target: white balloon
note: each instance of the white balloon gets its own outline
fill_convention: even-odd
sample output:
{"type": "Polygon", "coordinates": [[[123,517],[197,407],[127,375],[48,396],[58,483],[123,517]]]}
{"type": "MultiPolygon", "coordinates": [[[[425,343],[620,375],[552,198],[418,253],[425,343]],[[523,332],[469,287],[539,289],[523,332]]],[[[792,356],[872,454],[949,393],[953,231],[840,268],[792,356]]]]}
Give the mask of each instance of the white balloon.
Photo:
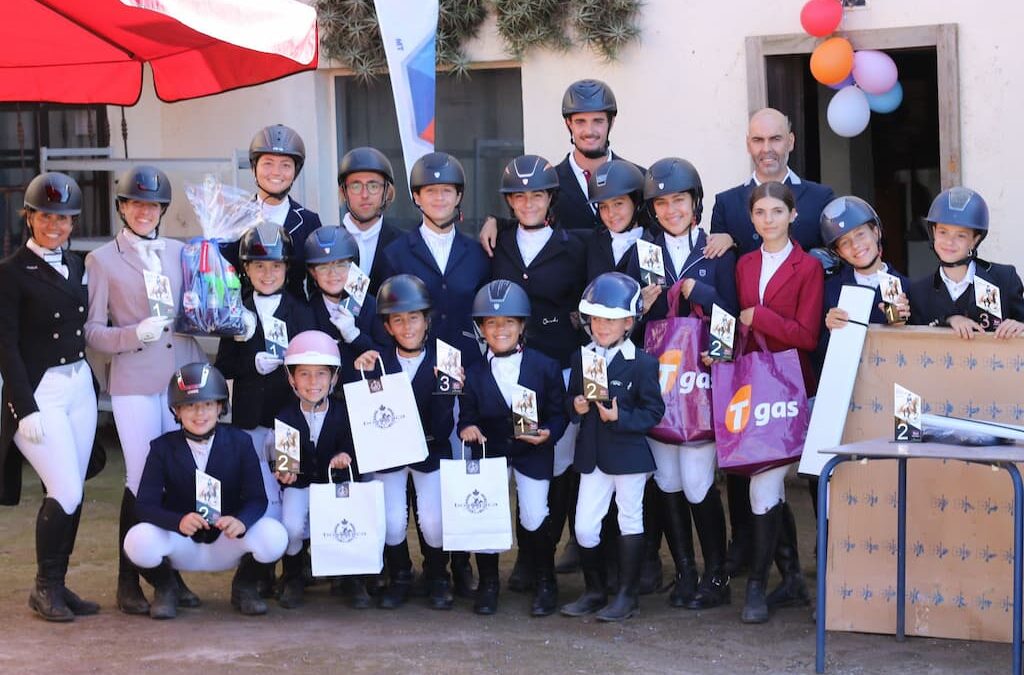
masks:
{"type": "Polygon", "coordinates": [[[870,108],[866,95],[856,86],[852,85],[843,88],[835,94],[829,103],[827,110],[827,119],[830,127],[837,135],[848,138],[856,136],[865,130],[870,120],[870,108]]]}

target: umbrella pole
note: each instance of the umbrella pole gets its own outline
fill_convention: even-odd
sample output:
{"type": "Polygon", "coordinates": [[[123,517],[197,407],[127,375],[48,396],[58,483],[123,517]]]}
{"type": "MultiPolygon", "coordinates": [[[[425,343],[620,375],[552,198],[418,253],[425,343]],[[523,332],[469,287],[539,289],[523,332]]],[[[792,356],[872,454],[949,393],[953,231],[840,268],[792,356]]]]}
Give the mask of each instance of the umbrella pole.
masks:
{"type": "Polygon", "coordinates": [[[128,127],[126,119],[124,106],[121,106],[121,134],[123,143],[124,155],[126,159],[129,157],[128,150],[128,127]]]}

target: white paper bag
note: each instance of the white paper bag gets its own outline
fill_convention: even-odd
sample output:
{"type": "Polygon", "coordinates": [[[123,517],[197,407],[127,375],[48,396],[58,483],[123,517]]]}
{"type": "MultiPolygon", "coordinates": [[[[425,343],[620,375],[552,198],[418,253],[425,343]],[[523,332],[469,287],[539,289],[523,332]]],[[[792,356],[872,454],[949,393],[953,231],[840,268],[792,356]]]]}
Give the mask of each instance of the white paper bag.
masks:
{"type": "Polygon", "coordinates": [[[503,457],[486,458],[486,447],[483,460],[440,460],[441,479],[443,547],[444,551],[495,552],[509,550],[512,545],[512,528],[507,460],[503,457]]]}
{"type": "Polygon", "coordinates": [[[350,480],[343,483],[313,484],[309,486],[310,508],[310,531],[312,570],[314,576],[377,574],[382,570],[386,528],[383,484],[377,480],[359,483],[350,480]]]}
{"type": "Polygon", "coordinates": [[[351,424],[353,443],[360,472],[366,473],[420,462],[429,456],[426,441],[410,380],[404,372],[384,376],[379,379],[365,379],[365,373],[361,371],[364,379],[343,385],[345,400],[351,424]]]}

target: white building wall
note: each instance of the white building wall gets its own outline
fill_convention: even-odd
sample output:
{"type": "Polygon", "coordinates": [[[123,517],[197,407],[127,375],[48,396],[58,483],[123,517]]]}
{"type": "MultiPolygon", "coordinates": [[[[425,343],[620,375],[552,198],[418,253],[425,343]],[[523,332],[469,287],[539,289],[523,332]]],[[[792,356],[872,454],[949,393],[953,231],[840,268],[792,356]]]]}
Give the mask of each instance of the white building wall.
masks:
{"type": "MultiPolygon", "coordinates": [[[[647,0],[641,9],[641,41],[624,51],[619,61],[609,64],[590,51],[531,53],[522,63],[525,149],[556,159],[568,150],[567,134],[560,119],[560,99],[567,83],[586,76],[607,80],[618,97],[620,114],[612,133],[613,147],[624,156],[644,164],[673,153],[693,160],[702,173],[706,192],[713,193],[741,182],[751,169],[744,145],[747,112],[745,36],[800,33],[799,12],[804,0],[778,2],[647,0]]],[[[974,7],[957,0],[932,0],[926,3],[869,0],[869,8],[847,11],[842,28],[861,30],[945,23],[959,23],[963,181],[983,193],[992,209],[993,231],[984,248],[993,259],[1024,265],[1024,228],[1014,210],[1014,198],[1024,193],[1024,174],[1015,164],[1024,154],[1024,138],[1012,122],[1024,108],[1024,88],[1013,77],[1024,63],[1024,49],[1019,38],[1019,5],[1008,0],[993,0],[974,7]]],[[[324,62],[319,70],[257,87],[190,102],[163,105],[149,92],[128,114],[132,155],[195,156],[223,155],[246,146],[254,130],[277,121],[293,127],[306,139],[309,156],[297,198],[325,215],[337,213],[335,173],[337,163],[333,76],[342,72],[324,62]]],[[[491,21],[469,47],[469,54],[480,63],[508,60],[491,21]]],[[[117,135],[119,112],[111,108],[112,131],[117,135]]]]}

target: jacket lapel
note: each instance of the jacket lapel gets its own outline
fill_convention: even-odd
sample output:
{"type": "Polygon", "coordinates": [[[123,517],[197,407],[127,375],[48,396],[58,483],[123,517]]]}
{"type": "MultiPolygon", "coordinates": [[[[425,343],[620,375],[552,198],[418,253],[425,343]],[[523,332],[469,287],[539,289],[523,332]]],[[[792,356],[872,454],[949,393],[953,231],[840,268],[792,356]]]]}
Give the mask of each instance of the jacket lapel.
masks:
{"type": "MultiPolygon", "coordinates": [[[[531,263],[530,267],[535,267],[564,253],[567,247],[567,233],[563,230],[555,228],[547,242],[531,263]]],[[[518,246],[516,248],[518,252],[518,246]]]]}
{"type": "Polygon", "coordinates": [[[49,264],[25,246],[19,260],[26,274],[39,281],[81,300],[81,294],[76,292],[75,285],[81,286],[81,273],[75,265],[67,259],[72,254],[68,253],[65,257],[65,263],[69,271],[69,276],[67,280],[49,264]]]}
{"type": "Polygon", "coordinates": [[[448,258],[445,272],[446,276],[450,270],[455,270],[460,261],[465,255],[469,244],[461,237],[459,237],[457,231],[454,234],[452,245],[448,258]]]}
{"type": "MultiPolygon", "coordinates": [[[[498,238],[496,246],[506,254],[507,259],[513,262],[519,272],[525,272],[526,268],[522,255],[517,242],[516,233],[517,225],[516,228],[501,234],[498,238]]],[[[539,260],[540,255],[536,256],[539,260]]],[[[535,259],[534,263],[538,262],[535,259]]]]}
{"type": "Polygon", "coordinates": [[[795,276],[798,265],[798,259],[796,255],[797,248],[794,243],[794,248],[784,261],[780,267],[770,279],[765,289],[764,296],[762,304],[768,305],[776,294],[786,287],[789,281],[795,276]]]}
{"type": "MultiPolygon", "coordinates": [[[[443,274],[421,235],[417,227],[408,234],[411,252],[430,268],[436,271],[439,275],[443,276],[443,274]]],[[[449,263],[451,257],[449,255],[449,263]]]]}
{"type": "MultiPolygon", "coordinates": [[[[122,261],[142,275],[146,268],[134,246],[127,238],[123,230],[116,235],[116,246],[122,261]]],[[[163,257],[163,253],[161,253],[161,264],[167,264],[163,257]]]]}

